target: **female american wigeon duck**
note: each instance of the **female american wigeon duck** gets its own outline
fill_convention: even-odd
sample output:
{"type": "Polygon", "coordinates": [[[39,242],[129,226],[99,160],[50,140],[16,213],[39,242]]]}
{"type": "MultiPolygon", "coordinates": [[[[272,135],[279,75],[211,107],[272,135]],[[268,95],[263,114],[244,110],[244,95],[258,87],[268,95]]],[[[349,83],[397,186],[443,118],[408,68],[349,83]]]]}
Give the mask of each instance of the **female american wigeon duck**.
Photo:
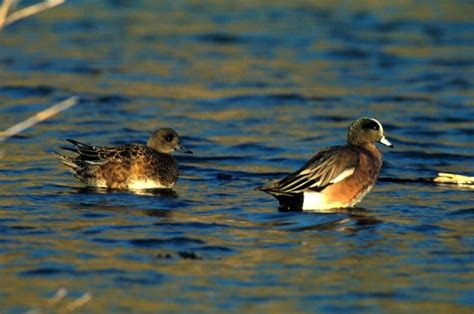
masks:
{"type": "Polygon", "coordinates": [[[60,147],[78,154],[72,157],[56,153],[61,161],[71,170],[75,177],[88,186],[115,189],[127,189],[132,190],[162,188],[172,188],[178,178],[178,169],[176,161],[170,153],[174,151],[182,151],[186,153],[192,153],[181,145],[177,132],[169,128],[160,128],[153,132],[146,145],[138,144],[131,144],[119,146],[107,146],[101,147],[84,144],[74,140],[68,139],[74,146],[73,148],[67,147],[60,147]]]}
{"type": "Polygon", "coordinates": [[[349,126],[346,145],[326,148],[317,153],[299,170],[268,186],[260,187],[256,190],[265,191],[278,199],[281,205],[287,208],[297,208],[305,210],[317,210],[321,211],[339,208],[352,207],[361,201],[374,185],[379,175],[382,165],[382,154],[374,144],[378,142],[392,148],[394,146],[385,138],[383,128],[380,122],[375,119],[363,117],[355,121],[349,126]]]}

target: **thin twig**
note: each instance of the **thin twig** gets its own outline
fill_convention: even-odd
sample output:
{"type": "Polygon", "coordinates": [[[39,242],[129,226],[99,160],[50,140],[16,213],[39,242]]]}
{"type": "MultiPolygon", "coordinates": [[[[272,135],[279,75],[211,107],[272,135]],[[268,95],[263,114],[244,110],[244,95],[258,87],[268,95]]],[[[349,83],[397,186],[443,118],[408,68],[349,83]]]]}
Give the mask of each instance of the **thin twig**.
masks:
{"type": "Polygon", "coordinates": [[[73,301],[67,305],[66,309],[69,311],[73,311],[78,308],[81,307],[87,303],[92,299],[92,294],[89,292],[87,292],[79,298],[73,301]]]}
{"type": "Polygon", "coordinates": [[[47,119],[55,115],[60,112],[70,108],[78,103],[78,97],[73,96],[44,110],[25,120],[15,125],[0,133],[0,142],[4,141],[10,137],[15,135],[33,126],[38,123],[47,119]]]}
{"type": "Polygon", "coordinates": [[[15,0],[4,0],[1,6],[0,7],[0,32],[6,24],[7,16],[10,9],[11,8],[13,7],[15,0]]]}
{"type": "Polygon", "coordinates": [[[5,26],[27,17],[38,13],[48,9],[59,5],[65,2],[65,0],[49,0],[44,2],[33,5],[30,6],[20,10],[11,14],[6,19],[4,23],[5,26]]]}
{"type": "Polygon", "coordinates": [[[60,288],[55,294],[53,297],[48,300],[48,304],[50,305],[54,305],[58,303],[67,295],[68,291],[66,288],[60,288]]]}
{"type": "Polygon", "coordinates": [[[8,16],[8,14],[18,1],[19,0],[4,0],[0,7],[0,31],[6,26],[19,20],[38,13],[48,9],[59,5],[65,2],[65,0],[48,0],[44,2],[29,6],[16,12],[12,13],[8,16]]]}

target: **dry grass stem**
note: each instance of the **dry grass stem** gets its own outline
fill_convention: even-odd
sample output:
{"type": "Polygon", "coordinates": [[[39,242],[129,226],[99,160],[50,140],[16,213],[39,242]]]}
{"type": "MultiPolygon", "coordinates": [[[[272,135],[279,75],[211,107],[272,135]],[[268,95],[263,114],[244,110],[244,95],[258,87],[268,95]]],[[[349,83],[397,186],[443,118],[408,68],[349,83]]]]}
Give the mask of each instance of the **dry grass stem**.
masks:
{"type": "Polygon", "coordinates": [[[15,3],[15,0],[4,0],[1,6],[0,7],[0,32],[6,24],[7,17],[8,13],[15,3]]]}
{"type": "Polygon", "coordinates": [[[65,0],[50,0],[30,6],[13,13],[8,16],[8,12],[14,5],[16,1],[14,0],[4,0],[2,5],[0,8],[0,31],[6,26],[19,20],[38,13],[51,8],[59,5],[65,2],[65,0]]]}
{"type": "Polygon", "coordinates": [[[55,294],[53,297],[48,300],[48,304],[50,305],[54,305],[58,303],[67,295],[68,291],[68,290],[64,288],[60,288],[55,294]]]}
{"type": "Polygon", "coordinates": [[[73,301],[67,305],[67,310],[69,311],[73,311],[89,302],[92,298],[92,294],[89,292],[87,292],[79,298],[73,301]]]}
{"type": "Polygon", "coordinates": [[[44,110],[25,120],[15,125],[0,133],[0,142],[4,141],[10,137],[20,133],[26,129],[31,127],[38,123],[47,119],[55,115],[60,112],[70,108],[78,103],[78,97],[73,96],[44,110]]]}

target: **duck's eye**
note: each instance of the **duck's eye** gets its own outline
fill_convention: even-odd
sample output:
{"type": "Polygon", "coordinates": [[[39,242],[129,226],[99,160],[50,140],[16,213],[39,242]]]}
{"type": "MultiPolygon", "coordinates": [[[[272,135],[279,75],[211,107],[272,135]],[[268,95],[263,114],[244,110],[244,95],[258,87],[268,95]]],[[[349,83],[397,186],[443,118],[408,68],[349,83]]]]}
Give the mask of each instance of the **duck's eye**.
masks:
{"type": "Polygon", "coordinates": [[[380,129],[379,124],[374,121],[370,120],[366,122],[363,126],[365,129],[369,129],[378,130],[380,129]]]}
{"type": "Polygon", "coordinates": [[[169,142],[172,142],[174,138],[175,137],[171,134],[167,134],[169,135],[166,135],[165,140],[169,142]]]}

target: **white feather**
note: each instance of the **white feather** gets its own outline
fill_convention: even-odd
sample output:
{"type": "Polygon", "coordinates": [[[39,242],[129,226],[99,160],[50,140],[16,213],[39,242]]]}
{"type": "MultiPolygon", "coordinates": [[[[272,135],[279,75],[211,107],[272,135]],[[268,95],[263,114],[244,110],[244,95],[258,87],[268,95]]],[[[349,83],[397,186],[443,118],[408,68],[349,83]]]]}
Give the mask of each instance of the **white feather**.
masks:
{"type": "Polygon", "coordinates": [[[169,188],[171,187],[167,185],[163,185],[156,181],[150,180],[135,180],[137,181],[133,181],[128,184],[128,188],[131,190],[151,189],[162,188],[169,188]]]}
{"type": "Polygon", "coordinates": [[[332,183],[336,183],[343,180],[353,174],[355,170],[355,167],[353,167],[345,170],[336,177],[329,182],[332,183]]]}
{"type": "Polygon", "coordinates": [[[304,194],[303,199],[304,197],[302,209],[305,210],[325,210],[333,208],[327,204],[325,197],[321,193],[317,192],[304,192],[304,194]]]}
{"type": "Polygon", "coordinates": [[[304,192],[303,197],[303,204],[302,209],[304,210],[323,211],[321,212],[327,211],[333,209],[344,207],[352,207],[359,203],[365,196],[374,187],[371,184],[368,188],[349,204],[343,204],[336,202],[328,203],[325,197],[322,193],[316,192],[304,192]]]}

